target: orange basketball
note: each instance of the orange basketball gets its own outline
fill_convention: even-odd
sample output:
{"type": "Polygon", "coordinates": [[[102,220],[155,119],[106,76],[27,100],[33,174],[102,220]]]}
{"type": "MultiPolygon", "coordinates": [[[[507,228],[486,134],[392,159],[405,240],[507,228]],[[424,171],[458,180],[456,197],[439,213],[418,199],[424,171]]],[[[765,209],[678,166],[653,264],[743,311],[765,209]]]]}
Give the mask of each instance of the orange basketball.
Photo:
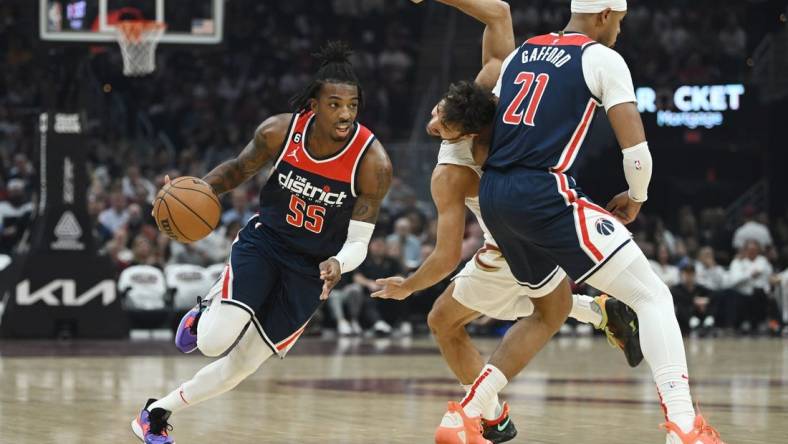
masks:
{"type": "Polygon", "coordinates": [[[185,176],[178,178],[163,186],[154,201],[153,214],[160,231],[164,233],[171,238],[180,242],[189,243],[202,239],[213,231],[218,225],[221,213],[221,205],[211,186],[204,181],[195,177],[185,176]]]}

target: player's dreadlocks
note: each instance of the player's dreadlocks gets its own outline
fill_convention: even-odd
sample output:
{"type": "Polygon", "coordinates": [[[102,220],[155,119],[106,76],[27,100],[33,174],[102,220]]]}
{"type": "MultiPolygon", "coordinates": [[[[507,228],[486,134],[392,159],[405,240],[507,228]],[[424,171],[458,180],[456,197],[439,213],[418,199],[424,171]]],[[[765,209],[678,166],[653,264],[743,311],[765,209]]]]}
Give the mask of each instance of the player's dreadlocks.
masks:
{"type": "Polygon", "coordinates": [[[449,89],[442,99],[442,124],[456,125],[465,134],[478,133],[484,126],[488,125],[494,120],[496,109],[496,102],[492,93],[471,81],[460,81],[450,85],[449,89]]]}
{"type": "Polygon", "coordinates": [[[320,67],[314,78],[305,88],[290,99],[291,108],[297,113],[303,111],[308,108],[310,99],[317,98],[322,85],[326,83],[336,83],[354,85],[358,88],[359,110],[363,108],[363,92],[358,79],[349,60],[352,52],[347,44],[341,41],[330,41],[317,53],[313,54],[320,62],[320,67]]]}

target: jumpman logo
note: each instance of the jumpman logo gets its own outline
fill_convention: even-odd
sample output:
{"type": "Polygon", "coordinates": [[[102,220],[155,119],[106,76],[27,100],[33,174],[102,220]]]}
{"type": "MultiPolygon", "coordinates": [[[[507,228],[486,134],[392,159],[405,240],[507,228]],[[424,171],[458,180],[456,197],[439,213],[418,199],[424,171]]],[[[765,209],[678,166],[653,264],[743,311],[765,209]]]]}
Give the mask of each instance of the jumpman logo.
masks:
{"type": "Polygon", "coordinates": [[[294,150],[289,153],[286,157],[290,157],[294,158],[296,162],[300,162],[299,157],[298,159],[297,153],[299,148],[297,146],[294,150]]]}

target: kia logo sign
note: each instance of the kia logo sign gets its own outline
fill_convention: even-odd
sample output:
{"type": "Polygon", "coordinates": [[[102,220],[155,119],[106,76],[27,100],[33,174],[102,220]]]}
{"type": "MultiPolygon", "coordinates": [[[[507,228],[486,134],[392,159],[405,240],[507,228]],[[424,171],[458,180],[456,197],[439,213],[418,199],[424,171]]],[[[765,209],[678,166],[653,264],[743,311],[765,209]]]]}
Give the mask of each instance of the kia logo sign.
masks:
{"type": "Polygon", "coordinates": [[[105,280],[98,283],[84,293],[77,294],[76,289],[76,281],[69,279],[55,279],[34,292],[30,293],[30,281],[27,279],[18,283],[16,289],[16,303],[21,306],[31,305],[41,302],[50,306],[81,306],[85,305],[94,299],[100,297],[102,305],[106,306],[115,301],[116,295],[115,282],[112,280],[105,280]],[[60,297],[55,293],[59,291],[60,297]]]}

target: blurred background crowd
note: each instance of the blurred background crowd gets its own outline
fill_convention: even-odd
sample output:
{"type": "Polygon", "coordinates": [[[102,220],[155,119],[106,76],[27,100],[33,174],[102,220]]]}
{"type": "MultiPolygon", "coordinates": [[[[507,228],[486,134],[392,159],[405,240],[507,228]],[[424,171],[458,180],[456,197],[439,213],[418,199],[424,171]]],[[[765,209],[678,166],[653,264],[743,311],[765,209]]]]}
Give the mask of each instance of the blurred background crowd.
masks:
{"type": "MultiPolygon", "coordinates": [[[[424,331],[426,313],[447,282],[419,294],[402,304],[372,300],[366,296],[377,289],[374,279],[409,272],[418,266],[435,245],[435,212],[428,193],[428,175],[409,175],[407,159],[416,155],[423,170],[431,170],[438,144],[422,135],[427,114],[416,98],[419,94],[420,41],[435,35],[409,1],[359,0],[306,1],[281,2],[226,3],[233,24],[221,48],[210,50],[170,49],[158,53],[158,69],[151,79],[133,80],[121,76],[118,52],[95,49],[90,79],[101,92],[90,100],[101,110],[93,122],[111,130],[90,137],[88,206],[101,252],[111,257],[119,275],[131,266],[146,265],[164,269],[174,264],[207,267],[224,262],[237,231],[256,210],[258,190],[268,177],[265,173],[221,198],[225,209],[218,229],[207,238],[189,245],[175,243],[159,233],[150,215],[152,201],[165,176],[201,175],[240,150],[263,119],[272,114],[287,111],[287,99],[304,85],[316,68],[311,53],[330,37],[347,40],[355,50],[353,61],[366,92],[367,103],[361,119],[387,147],[391,144],[397,177],[386,200],[366,262],[339,284],[316,327],[342,334],[411,334],[414,329],[424,331]],[[415,142],[427,147],[414,154],[407,147],[415,142]]],[[[709,206],[701,199],[650,209],[648,204],[630,229],[660,275],[671,288],[682,329],[689,334],[780,334],[786,317],[783,299],[788,290],[788,211],[756,199],[742,201],[733,209],[729,207],[740,196],[734,193],[724,205],[709,206]]],[[[678,0],[662,2],[633,2],[618,49],[629,63],[636,82],[654,84],[749,81],[752,47],[764,36],[745,28],[745,6],[704,7],[718,2],[678,0]]],[[[45,74],[36,61],[35,14],[27,8],[29,0],[5,0],[0,5],[0,59],[4,67],[0,76],[0,252],[6,265],[33,217],[37,185],[34,126],[42,101],[45,74]]],[[[512,1],[515,28],[519,42],[526,36],[561,29],[569,14],[564,1],[512,1]]],[[[483,242],[480,227],[469,216],[463,248],[463,261],[470,259],[483,242]]],[[[482,333],[500,334],[507,325],[482,318],[473,328],[482,333]]],[[[478,62],[478,35],[466,51],[478,62]]],[[[618,162],[611,162],[596,169],[620,170],[618,162]]],[[[581,287],[575,291],[593,294],[595,290],[581,287]]],[[[564,332],[571,333],[576,329],[570,322],[564,332]]],[[[604,204],[606,195],[596,196],[604,204]]]]}

